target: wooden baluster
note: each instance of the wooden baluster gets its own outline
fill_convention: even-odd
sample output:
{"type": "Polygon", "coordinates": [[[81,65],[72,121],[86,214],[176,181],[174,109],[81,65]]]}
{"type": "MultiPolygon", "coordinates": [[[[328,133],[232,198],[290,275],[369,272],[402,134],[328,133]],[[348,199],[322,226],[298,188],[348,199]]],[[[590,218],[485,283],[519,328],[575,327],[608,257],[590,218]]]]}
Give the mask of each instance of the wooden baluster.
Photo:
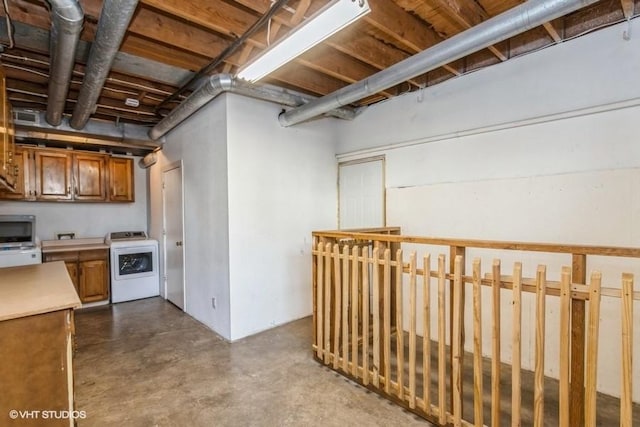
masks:
{"type": "Polygon", "coordinates": [[[399,399],[404,400],[404,342],[403,319],[403,312],[402,308],[403,304],[403,253],[401,249],[398,249],[396,253],[396,284],[395,292],[396,296],[395,300],[396,304],[396,353],[398,392],[399,399]]]}
{"type": "Polygon", "coordinates": [[[521,334],[522,312],[521,306],[522,288],[522,264],[518,262],[514,264],[513,279],[513,290],[512,288],[513,302],[512,309],[513,309],[512,344],[512,423],[512,427],[519,427],[521,424],[521,334]]]}
{"type": "Polygon", "coordinates": [[[352,357],[352,368],[351,372],[353,376],[357,378],[358,374],[358,348],[359,336],[358,332],[359,324],[359,297],[358,293],[359,283],[359,262],[358,258],[359,254],[359,248],[355,245],[352,249],[352,260],[351,305],[351,335],[352,345],[351,349],[352,357]]]}
{"type": "MultiPolygon", "coordinates": [[[[453,351],[454,347],[453,343],[454,339],[458,339],[458,346],[464,348],[465,337],[464,322],[465,287],[461,287],[461,302],[462,306],[458,313],[460,317],[458,320],[460,327],[460,333],[455,337],[453,333],[453,327],[450,327],[450,362],[453,366],[453,351]]],[[[453,274],[455,267],[455,258],[458,256],[462,257],[461,270],[461,275],[464,276],[465,272],[465,260],[466,248],[462,246],[450,246],[449,271],[453,274]]],[[[454,311],[453,302],[454,304],[453,293],[454,282],[453,278],[450,282],[450,297],[450,325],[453,325],[454,319],[453,320],[454,311]]],[[[462,378],[463,374],[464,362],[462,361],[460,365],[460,375],[462,378]]],[[[453,393],[450,393],[450,404],[453,409],[453,393]]],[[[450,377],[451,384],[453,384],[453,373],[451,370],[450,377]]],[[[461,357],[464,358],[464,352],[462,352],[461,357]]],[[[463,385],[461,382],[460,389],[462,390],[463,385]]],[[[465,403],[461,402],[461,406],[465,403]]]]}
{"type": "Polygon", "coordinates": [[[462,414],[462,383],[461,370],[463,349],[459,337],[462,332],[461,320],[463,319],[461,312],[462,308],[462,288],[464,284],[462,280],[462,266],[463,258],[457,255],[455,260],[454,275],[453,302],[453,323],[452,327],[453,333],[452,351],[453,355],[452,374],[453,381],[452,385],[453,401],[453,425],[456,427],[461,426],[462,414]]]}
{"type": "Polygon", "coordinates": [[[335,303],[334,318],[333,352],[334,356],[333,361],[333,368],[338,370],[340,352],[339,350],[341,326],[342,297],[341,286],[341,277],[340,258],[339,245],[335,243],[333,252],[334,268],[334,299],[335,303]]]}
{"type": "Polygon", "coordinates": [[[473,310],[474,332],[474,424],[478,427],[483,427],[483,398],[484,394],[483,389],[483,364],[482,341],[482,301],[481,262],[479,258],[476,258],[473,263],[473,310]]]}
{"type": "Polygon", "coordinates": [[[625,272],[622,276],[621,314],[622,324],[622,371],[621,386],[620,427],[632,427],[633,422],[632,418],[633,400],[632,402],[633,388],[633,370],[632,363],[633,341],[633,309],[634,275],[625,272]]]}
{"type": "Polygon", "coordinates": [[[544,359],[545,349],[546,293],[546,266],[540,265],[537,270],[536,279],[536,329],[535,352],[534,396],[534,427],[543,427],[544,423],[544,359]]]}
{"type": "Polygon", "coordinates": [[[416,406],[416,353],[417,337],[416,326],[417,318],[416,320],[417,297],[416,254],[415,251],[410,254],[409,263],[409,285],[410,289],[409,304],[410,315],[409,322],[409,407],[414,410],[416,406]]]}
{"type": "Polygon", "coordinates": [[[438,378],[439,414],[439,423],[443,424],[447,421],[446,412],[446,358],[445,348],[446,340],[446,303],[445,284],[446,280],[445,263],[445,255],[439,255],[438,260],[438,349],[438,378]]]}
{"type": "Polygon", "coordinates": [[[585,427],[596,427],[597,383],[597,372],[599,336],[600,313],[601,291],[601,276],[600,272],[593,272],[591,276],[591,280],[589,292],[589,319],[587,343],[587,362],[585,404],[585,427]]]}
{"type": "Polygon", "coordinates": [[[559,355],[560,363],[559,374],[560,378],[559,389],[559,427],[569,427],[570,423],[570,367],[571,309],[571,269],[563,266],[561,276],[560,307],[560,351],[559,355]]]}
{"type": "Polygon", "coordinates": [[[363,259],[362,264],[362,319],[363,351],[362,349],[363,357],[363,383],[365,386],[369,384],[369,322],[370,318],[369,313],[369,256],[369,247],[363,247],[362,255],[363,259]]]}
{"type": "Polygon", "coordinates": [[[324,363],[328,365],[330,362],[331,340],[331,307],[332,303],[331,296],[331,251],[332,245],[327,242],[325,249],[325,295],[324,300],[325,304],[324,311],[324,363]]]}
{"type": "Polygon", "coordinates": [[[423,257],[423,397],[425,408],[425,412],[430,415],[431,413],[430,386],[431,382],[431,329],[430,294],[430,255],[428,254],[423,257]]]}
{"type": "Polygon", "coordinates": [[[493,260],[492,275],[492,299],[493,303],[492,308],[493,314],[492,337],[492,384],[491,403],[491,427],[500,427],[500,414],[501,410],[500,403],[500,395],[501,345],[500,338],[501,324],[501,275],[500,260],[493,260]]]}
{"type": "Polygon", "coordinates": [[[324,320],[323,312],[324,308],[323,295],[323,288],[324,280],[323,276],[324,270],[323,266],[324,262],[324,243],[320,242],[317,246],[318,255],[317,253],[316,268],[317,275],[316,284],[316,299],[317,303],[316,314],[316,357],[321,358],[323,357],[324,342],[323,338],[324,320]]]}
{"type": "Polygon", "coordinates": [[[344,372],[349,372],[348,366],[349,360],[349,311],[350,303],[349,298],[350,294],[349,277],[349,248],[346,244],[343,249],[342,270],[343,277],[342,278],[342,353],[343,359],[342,368],[344,372]]]}
{"type": "MultiPolygon", "coordinates": [[[[584,426],[585,382],[585,357],[586,307],[585,299],[571,299],[571,334],[570,341],[571,345],[570,354],[571,363],[570,376],[570,388],[571,404],[569,409],[570,413],[570,425],[575,426],[584,426]]],[[[587,259],[585,254],[572,254],[572,283],[582,284],[586,284],[586,263],[587,259]]]]}
{"type": "Polygon", "coordinates": [[[381,317],[379,300],[380,302],[380,279],[379,250],[376,246],[373,251],[372,285],[373,287],[373,300],[372,304],[373,308],[373,377],[372,379],[374,387],[379,388],[380,362],[381,351],[380,336],[380,323],[381,317]]]}
{"type": "Polygon", "coordinates": [[[385,392],[390,395],[391,377],[391,346],[390,342],[391,328],[391,280],[390,249],[386,248],[384,252],[383,279],[383,336],[384,348],[383,355],[384,359],[383,364],[384,366],[385,392]]]}

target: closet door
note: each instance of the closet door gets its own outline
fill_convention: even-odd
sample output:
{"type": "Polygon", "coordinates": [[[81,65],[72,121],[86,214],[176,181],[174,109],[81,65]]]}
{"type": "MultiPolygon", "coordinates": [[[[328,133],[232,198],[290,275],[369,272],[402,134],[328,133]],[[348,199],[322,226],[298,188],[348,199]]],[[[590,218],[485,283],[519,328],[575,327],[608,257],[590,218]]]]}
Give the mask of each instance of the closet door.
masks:
{"type": "Polygon", "coordinates": [[[346,229],[380,227],[384,227],[386,222],[385,215],[385,188],[384,157],[376,157],[342,163],[339,164],[339,229],[346,229]]]}

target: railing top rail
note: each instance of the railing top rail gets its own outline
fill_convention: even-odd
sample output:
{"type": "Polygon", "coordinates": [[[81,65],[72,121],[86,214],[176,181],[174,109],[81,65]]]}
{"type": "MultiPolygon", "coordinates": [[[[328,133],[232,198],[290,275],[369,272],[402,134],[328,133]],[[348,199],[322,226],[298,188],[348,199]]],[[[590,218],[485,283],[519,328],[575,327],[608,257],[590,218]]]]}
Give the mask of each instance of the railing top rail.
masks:
{"type": "Polygon", "coordinates": [[[483,240],[449,238],[435,237],[412,236],[397,234],[385,234],[392,232],[400,232],[400,227],[387,227],[383,228],[371,229],[374,233],[366,230],[347,231],[343,230],[315,231],[311,234],[315,237],[321,237],[339,239],[351,239],[406,243],[424,244],[446,246],[523,251],[574,254],[640,258],[640,248],[586,245],[505,241],[483,240]]]}

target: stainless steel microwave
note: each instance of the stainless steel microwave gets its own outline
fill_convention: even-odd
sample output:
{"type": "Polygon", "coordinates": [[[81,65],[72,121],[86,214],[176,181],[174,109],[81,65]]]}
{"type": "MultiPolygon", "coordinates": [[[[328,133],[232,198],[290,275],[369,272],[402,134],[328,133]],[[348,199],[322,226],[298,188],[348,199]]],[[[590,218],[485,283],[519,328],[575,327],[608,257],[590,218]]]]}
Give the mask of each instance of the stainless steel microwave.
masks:
{"type": "Polygon", "coordinates": [[[34,215],[0,215],[0,249],[4,248],[25,247],[34,247],[36,244],[36,219],[34,215]]]}

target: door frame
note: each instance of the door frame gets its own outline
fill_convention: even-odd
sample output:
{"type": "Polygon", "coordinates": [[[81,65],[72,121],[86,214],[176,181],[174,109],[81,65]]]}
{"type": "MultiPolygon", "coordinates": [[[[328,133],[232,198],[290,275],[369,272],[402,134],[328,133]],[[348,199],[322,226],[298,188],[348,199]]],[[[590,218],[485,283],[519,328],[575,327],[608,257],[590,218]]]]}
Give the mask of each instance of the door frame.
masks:
{"type": "Polygon", "coordinates": [[[338,162],[338,174],[336,183],[337,187],[337,221],[338,229],[341,229],[340,218],[340,201],[341,197],[340,190],[340,175],[341,167],[378,161],[382,161],[382,211],[383,227],[387,227],[387,217],[386,206],[387,202],[386,197],[386,155],[378,155],[369,157],[338,162]]]}
{"type": "Polygon", "coordinates": [[[184,176],[183,161],[179,160],[166,165],[161,171],[162,199],[162,233],[163,241],[162,245],[163,249],[163,262],[162,277],[164,293],[164,298],[168,300],[167,281],[167,253],[166,218],[167,220],[166,209],[165,178],[164,173],[180,168],[181,182],[181,194],[182,240],[183,244],[181,247],[183,259],[182,277],[183,289],[183,300],[184,312],[187,312],[186,284],[185,265],[185,250],[184,227],[185,223],[184,218],[184,176]]]}

